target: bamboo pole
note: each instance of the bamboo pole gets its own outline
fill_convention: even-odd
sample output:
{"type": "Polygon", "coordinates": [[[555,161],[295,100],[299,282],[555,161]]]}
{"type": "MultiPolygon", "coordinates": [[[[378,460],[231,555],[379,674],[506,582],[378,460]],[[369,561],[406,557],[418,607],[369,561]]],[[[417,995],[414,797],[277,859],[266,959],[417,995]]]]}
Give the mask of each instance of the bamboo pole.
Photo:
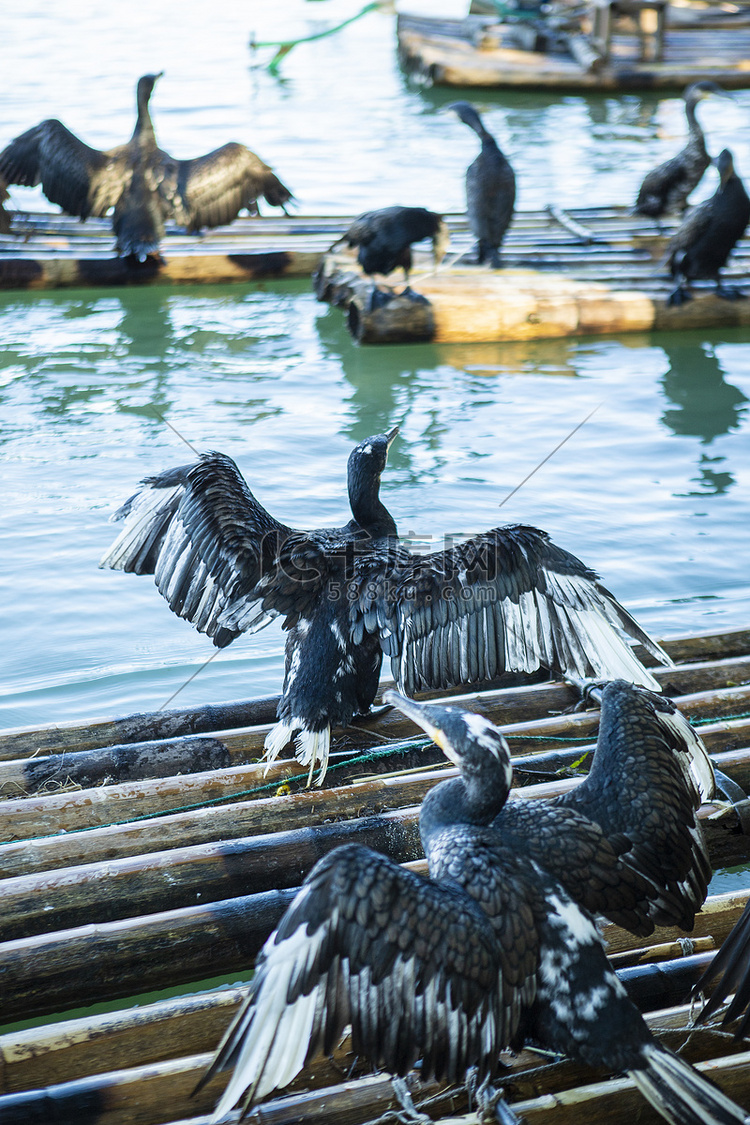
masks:
{"type": "MultiPolygon", "coordinates": [[[[46,755],[65,750],[78,751],[93,748],[225,730],[275,721],[278,696],[261,699],[138,714],[118,719],[96,719],[82,724],[74,721],[40,728],[23,727],[0,732],[0,761],[42,754],[46,755]]],[[[682,691],[699,690],[698,685],[689,688],[683,678],[698,672],[708,676],[715,665],[718,678],[710,686],[722,686],[721,677],[744,676],[750,647],[750,629],[739,629],[722,633],[706,632],[661,640],[661,644],[678,665],[691,662],[697,666],[692,669],[655,669],[657,676],[676,676],[682,691]],[[731,664],[732,659],[740,662],[735,668],[731,664]]],[[[534,687],[522,687],[511,690],[507,699],[516,699],[521,706],[528,697],[535,708],[534,692],[550,692],[550,707],[567,707],[571,699],[568,690],[556,683],[534,687]]],[[[533,718],[535,712],[516,715],[516,719],[533,718]]],[[[653,664],[642,650],[636,649],[641,659],[653,664]]],[[[421,693],[420,699],[446,693],[421,693]]],[[[391,680],[384,680],[382,690],[394,685],[391,680]]],[[[585,211],[574,211],[584,219],[589,214],[585,211]]]]}
{"type": "MultiPolygon", "coordinates": [[[[239,838],[171,848],[143,854],[129,854],[92,863],[86,851],[79,856],[88,860],[73,867],[40,871],[1,880],[0,885],[0,941],[82,924],[83,920],[97,922],[185,906],[197,901],[216,900],[300,883],[315,862],[334,847],[354,841],[391,855],[399,863],[422,856],[418,835],[418,804],[370,817],[352,819],[239,838]]],[[[707,805],[699,811],[714,867],[750,858],[750,843],[742,831],[742,819],[737,809],[707,805]]],[[[581,783],[580,777],[513,790],[513,795],[534,799],[551,799],[581,783]]],[[[446,770],[437,775],[424,773],[406,782],[420,797],[440,779],[456,771],[446,770]]],[[[315,798],[303,793],[300,803],[306,809],[315,798]]],[[[264,831],[262,810],[255,829],[264,831]]],[[[341,799],[348,802],[352,794],[343,789],[341,799]]],[[[255,801],[249,812],[259,812],[255,801]]]]}
{"type": "MultiPolygon", "coordinates": [[[[294,887],[132,918],[79,927],[0,943],[0,975],[4,989],[3,1014],[7,1021],[79,1007],[208,978],[217,973],[247,972],[253,965],[255,956],[295,894],[294,887]]],[[[692,937],[712,936],[717,943],[723,941],[747,902],[748,892],[710,897],[697,917],[692,937]]],[[[609,924],[603,932],[609,948],[615,952],[639,947],[641,940],[609,924]]],[[[685,935],[673,928],[656,928],[652,940],[657,943],[677,941],[685,935]]]]}
{"type": "MultiPolygon", "coordinates": [[[[252,766],[129,783],[41,797],[27,797],[0,805],[0,838],[5,840],[22,839],[123,821],[135,816],[148,816],[243,793],[273,782],[279,784],[289,776],[301,776],[298,768],[283,761],[275,763],[266,775],[263,766],[252,766]]],[[[452,697],[460,705],[469,705],[499,723],[516,753],[538,748],[540,737],[549,748],[570,738],[581,739],[594,738],[599,712],[580,713],[521,723],[504,723],[505,701],[491,693],[452,697]]],[[[695,693],[679,698],[680,707],[687,716],[712,717],[744,711],[750,707],[750,688],[742,686],[709,693],[695,693]]],[[[250,754],[259,750],[268,728],[256,727],[243,731],[222,733],[221,740],[232,751],[250,754]]],[[[377,720],[379,737],[405,739],[422,733],[394,708],[377,720]]],[[[343,739],[350,748],[373,746],[367,727],[348,729],[343,739]]],[[[743,728],[725,722],[722,736],[727,749],[742,745],[746,737],[743,728]]],[[[321,795],[321,808],[326,800],[321,795]]]]}

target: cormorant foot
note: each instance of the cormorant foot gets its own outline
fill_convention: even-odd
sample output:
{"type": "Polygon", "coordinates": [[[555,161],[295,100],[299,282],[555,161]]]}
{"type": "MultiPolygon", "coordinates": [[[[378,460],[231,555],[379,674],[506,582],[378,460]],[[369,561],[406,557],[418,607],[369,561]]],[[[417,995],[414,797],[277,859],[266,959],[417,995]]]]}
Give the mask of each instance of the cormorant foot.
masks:
{"type": "Polygon", "coordinates": [[[492,1123],[492,1125],[520,1125],[519,1119],[504,1099],[504,1091],[502,1087],[497,1088],[487,1079],[476,1086],[476,1071],[474,1067],[467,1074],[467,1088],[471,1097],[476,1103],[476,1112],[480,1122],[492,1123]]]}
{"type": "Polygon", "coordinates": [[[667,299],[667,306],[672,307],[679,307],[693,299],[689,290],[684,285],[678,285],[667,299]]]}
{"type": "Polygon", "coordinates": [[[741,290],[734,286],[726,286],[718,282],[715,291],[717,296],[723,299],[733,301],[745,299],[747,295],[741,290]]]}
{"type": "Polygon", "coordinates": [[[579,694],[580,698],[577,702],[564,710],[564,714],[579,712],[594,708],[599,710],[601,702],[601,693],[608,680],[582,679],[571,677],[566,677],[566,683],[579,694]]]}
{"type": "Polygon", "coordinates": [[[400,297],[404,297],[413,302],[413,303],[424,304],[429,304],[428,300],[422,295],[411,289],[411,288],[408,284],[405,289],[399,294],[400,297]]]}
{"type": "Polygon", "coordinates": [[[353,724],[365,722],[378,718],[393,709],[393,704],[385,703],[375,707],[371,707],[369,711],[355,714],[352,719],[353,724]]]}
{"type": "Polygon", "coordinates": [[[401,1112],[396,1111],[392,1116],[405,1125],[432,1125],[433,1118],[419,1112],[416,1107],[405,1079],[401,1077],[392,1077],[391,1081],[392,1087],[401,1107],[401,1112]]]}
{"type": "Polygon", "coordinates": [[[368,311],[372,312],[379,308],[384,308],[394,299],[394,295],[392,291],[384,290],[374,286],[370,296],[369,307],[368,311]]]}
{"type": "Polygon", "coordinates": [[[498,269],[502,268],[501,257],[500,253],[498,249],[494,249],[491,255],[490,264],[492,269],[498,269]]]}

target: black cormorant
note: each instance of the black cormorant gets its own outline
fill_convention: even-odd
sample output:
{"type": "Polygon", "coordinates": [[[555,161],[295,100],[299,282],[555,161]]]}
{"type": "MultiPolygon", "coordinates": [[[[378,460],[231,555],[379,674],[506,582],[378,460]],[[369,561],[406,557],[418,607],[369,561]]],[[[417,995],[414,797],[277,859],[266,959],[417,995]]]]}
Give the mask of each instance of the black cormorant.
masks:
{"type": "MultiPolygon", "coordinates": [[[[258,959],[249,994],[226,1033],[200,1086],[229,1066],[235,1069],[211,1119],[220,1122],[239,1104],[243,1114],[264,1096],[287,1085],[317,1054],[331,1053],[347,1025],[351,1025],[353,1051],[394,1075],[403,1076],[421,1059],[420,1075],[461,1083],[474,1067],[482,1113],[508,1123],[517,1119],[491,1088],[501,1069],[500,1051],[528,1040],[587,1064],[628,1072],[649,1102],[673,1125],[713,1125],[745,1122],[745,1113],[686,1063],[656,1041],[608,963],[596,925],[552,876],[521,851],[507,845],[492,824],[508,795],[512,774],[507,744],[490,722],[454,708],[427,704],[422,711],[446,755],[459,766],[459,776],[434,786],[420,810],[420,835],[429,866],[429,878],[418,875],[361,845],[340,846],[316,864],[258,959]]],[[[392,691],[385,696],[409,713],[410,702],[392,691]]]]}
{"type": "MultiPolygon", "coordinates": [[[[671,700],[620,679],[594,689],[601,706],[599,732],[590,772],[579,786],[552,800],[531,800],[522,796],[508,801],[493,824],[507,844],[545,868],[580,906],[595,914],[602,914],[632,933],[647,937],[657,925],[692,930],[695,914],[703,904],[712,871],[704,836],[696,817],[697,809],[714,795],[714,771],[704,744],[671,700]]],[[[440,733],[430,729],[424,704],[399,705],[441,745],[440,733]]],[[[478,720],[471,712],[464,713],[467,728],[478,720]]],[[[488,721],[481,719],[480,730],[486,730],[488,721]]]]}
{"type": "Polygon", "coordinates": [[[746,905],[741,916],[725,940],[706,971],[696,985],[692,993],[696,996],[704,992],[715,978],[720,977],[711,991],[710,997],[696,1018],[696,1022],[703,1023],[715,1014],[730,994],[734,993],[721,1022],[726,1025],[741,1019],[734,1032],[736,1038],[746,1038],[750,1021],[750,900],[746,905]]]}
{"type": "Polygon", "coordinates": [[[500,247],[513,215],[516,191],[515,176],[511,165],[498,146],[494,138],[485,128],[477,111],[468,102],[457,102],[448,107],[457,113],[460,119],[476,132],[481,142],[481,151],[466,171],[467,216],[471,230],[478,241],[477,260],[480,264],[489,259],[492,268],[500,268],[500,247]]]}
{"type": "Polygon", "coordinates": [[[450,548],[425,555],[414,554],[398,541],[396,524],[379,498],[379,485],[395,430],[363,440],[351,453],[348,465],[348,491],[353,519],[345,528],[298,532],[278,521],[256,501],[232,459],[217,453],[204,454],[198,462],[154,476],[113,515],[125,525],[100,565],[140,573],[151,573],[171,608],[222,647],[242,632],[255,631],[280,614],[288,631],[284,683],[277,724],[266,739],[267,757],[272,761],[297,731],[297,757],[312,770],[318,759],[325,774],[331,727],[347,725],[355,714],[367,712],[376,693],[383,652],[390,657],[394,678],[406,692],[493,680],[505,671],[532,672],[540,668],[579,678],[625,678],[658,689],[658,683],[634,655],[628,638],[645,646],[657,661],[672,663],[585,565],[536,528],[519,525],[492,529],[450,548]]]}
{"type": "Polygon", "coordinates": [[[357,259],[363,270],[369,277],[377,274],[386,275],[398,267],[403,268],[407,286],[412,265],[411,245],[427,238],[432,240],[435,265],[441,262],[449,242],[448,228],[441,216],[422,207],[392,206],[384,209],[363,213],[355,219],[343,236],[334,243],[331,249],[345,241],[350,247],[358,247],[357,259]]]}
{"type": "Polygon", "coordinates": [[[668,244],[666,262],[673,277],[677,279],[677,286],[668,299],[668,305],[680,305],[692,298],[687,282],[696,279],[715,279],[717,295],[730,300],[743,296],[736,288],[722,285],[719,274],[733,248],[743,235],[750,219],[750,200],[741,179],[735,174],[732,153],[724,148],[716,161],[720,177],[720,183],[714,195],[690,211],[682,224],[668,244]]]}
{"type": "Polygon", "coordinates": [[[7,186],[3,178],[0,175],[0,233],[9,233],[11,229],[10,217],[4,206],[5,201],[9,199],[9,194],[7,190],[7,186]]]}
{"type": "Polygon", "coordinates": [[[634,209],[636,213],[655,218],[659,218],[667,212],[682,211],[687,207],[687,198],[700,181],[711,160],[706,148],[705,137],[696,117],[696,107],[698,102],[713,95],[733,97],[714,82],[704,81],[690,85],[684,92],[685,109],[690,137],[685,147],[675,156],[650,171],[642,182],[634,209]]]}
{"type": "Polygon", "coordinates": [[[114,207],[113,224],[119,254],[124,257],[157,257],[165,221],[170,220],[191,232],[231,222],[243,208],[257,212],[257,199],[263,195],[271,205],[283,207],[293,196],[264,162],[243,145],[232,142],[193,160],[176,160],[157,146],[148,105],[158,74],[141,76],[137,85],[137,122],[129,142],[104,152],[88,146],[56,119],[45,120],[16,138],[0,153],[0,174],[8,183],[32,187],[40,183],[47,198],[67,212],[84,220],[91,215],[101,217],[114,207]]]}

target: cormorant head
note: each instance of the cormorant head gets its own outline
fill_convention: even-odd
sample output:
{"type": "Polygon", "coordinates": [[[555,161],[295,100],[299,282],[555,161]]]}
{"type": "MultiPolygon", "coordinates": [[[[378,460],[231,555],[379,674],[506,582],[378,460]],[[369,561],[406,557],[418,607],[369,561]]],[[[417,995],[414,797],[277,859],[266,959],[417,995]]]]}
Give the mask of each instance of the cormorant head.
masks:
{"type": "Polygon", "coordinates": [[[451,104],[448,109],[454,111],[461,120],[481,136],[485,132],[483,124],[478,112],[470,103],[464,101],[460,101],[451,104]]]}
{"type": "Polygon", "coordinates": [[[686,103],[696,104],[700,101],[712,96],[719,96],[732,100],[736,100],[731,92],[724,90],[716,83],[712,81],[700,81],[687,87],[684,92],[684,99],[686,103]]]}
{"type": "Polygon", "coordinates": [[[725,185],[734,173],[733,157],[731,151],[724,148],[712,162],[717,167],[720,177],[720,183],[722,187],[725,185]]]}
{"type": "Polygon", "coordinates": [[[486,818],[488,824],[504,804],[512,782],[512,767],[507,742],[494,724],[479,714],[455,706],[430,703],[418,703],[392,689],[384,693],[384,700],[396,706],[423,729],[443,752],[447,758],[458,766],[467,789],[473,790],[474,803],[486,806],[488,810],[486,818]]]}
{"type": "Polygon", "coordinates": [[[137,102],[139,106],[143,105],[147,105],[157,81],[163,76],[164,71],[153,74],[148,74],[143,76],[138,80],[137,87],[137,102]]]}

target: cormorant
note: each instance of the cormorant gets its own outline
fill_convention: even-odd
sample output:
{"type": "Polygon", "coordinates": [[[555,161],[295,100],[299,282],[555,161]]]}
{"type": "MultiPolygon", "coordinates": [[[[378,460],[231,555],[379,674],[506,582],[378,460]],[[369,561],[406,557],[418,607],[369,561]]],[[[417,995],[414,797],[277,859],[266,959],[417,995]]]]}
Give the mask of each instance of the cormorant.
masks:
{"type": "Polygon", "coordinates": [[[477,111],[468,102],[456,102],[447,108],[456,112],[460,119],[476,132],[481,142],[481,151],[466,171],[467,216],[471,230],[478,241],[477,260],[480,264],[489,259],[492,268],[500,268],[500,247],[513,215],[516,191],[515,176],[511,165],[498,146],[494,138],[485,128],[477,111]]]}
{"type": "Polygon", "coordinates": [[[345,241],[349,247],[358,247],[357,259],[363,270],[369,277],[378,274],[386,275],[398,267],[403,268],[407,287],[412,263],[411,245],[427,238],[432,238],[434,263],[438,265],[444,256],[449,242],[448,228],[441,216],[422,207],[392,206],[384,209],[363,213],[355,219],[344,235],[333,244],[331,249],[345,241]]]}
{"type": "Polygon", "coordinates": [[[158,147],[148,107],[151,94],[161,73],[140,77],[137,86],[137,120],[132,137],[127,143],[103,152],[88,146],[56,119],[45,120],[16,138],[0,153],[0,175],[10,184],[33,186],[41,183],[45,196],[65,211],[84,220],[91,215],[102,217],[112,208],[117,252],[124,257],[158,257],[165,221],[170,220],[191,232],[231,222],[243,208],[257,213],[257,200],[262,194],[271,205],[283,207],[293,196],[264,162],[243,145],[232,142],[193,160],[177,160],[158,147]]]}
{"type": "Polygon", "coordinates": [[[658,683],[636,657],[627,638],[644,646],[658,662],[672,663],[584,564],[535,528],[519,525],[491,529],[455,546],[425,555],[414,554],[398,542],[396,523],[379,498],[380,479],[396,429],[361,441],[348,458],[348,491],[353,520],[343,528],[298,532],[275,519],[256,501],[232,459],[218,453],[204,454],[198,462],[154,476],[112,516],[125,527],[99,565],[153,575],[170,608],[222,647],[243,632],[255,631],[280,614],[288,631],[285,674],[277,724],[266,738],[267,758],[272,761],[297,731],[297,758],[313,770],[317,760],[325,774],[331,726],[346,726],[355,714],[367,712],[375,697],[383,652],[390,657],[393,676],[405,692],[493,680],[507,670],[532,672],[540,668],[581,679],[622,677],[658,689],[658,683]]]}
{"type": "Polygon", "coordinates": [[[719,275],[732,250],[744,233],[750,218],[750,200],[741,179],[735,174],[732,153],[724,148],[716,161],[721,181],[714,195],[690,211],[682,224],[668,244],[666,260],[673,278],[677,278],[677,286],[668,298],[668,305],[681,305],[692,298],[687,282],[696,279],[713,279],[716,283],[716,295],[731,300],[741,297],[742,293],[734,287],[723,286],[719,275]]]}
{"type": "Polygon", "coordinates": [[[722,1024],[727,1025],[742,1017],[734,1032],[735,1038],[746,1038],[750,1021],[750,900],[742,914],[716,954],[708,968],[693,989],[693,996],[701,995],[716,977],[720,977],[712,991],[710,997],[696,1018],[696,1022],[704,1023],[717,1011],[731,993],[735,993],[722,1018],[722,1024]]]}
{"type": "Polygon", "coordinates": [[[4,202],[9,198],[9,194],[7,190],[7,185],[2,177],[0,177],[0,233],[9,233],[11,229],[10,217],[4,206],[4,202]]]}
{"type": "MultiPolygon", "coordinates": [[[[698,735],[670,699],[619,679],[594,688],[592,693],[600,698],[601,713],[598,738],[589,774],[576,788],[551,800],[531,800],[522,796],[509,800],[493,823],[506,844],[545,868],[578,904],[593,914],[602,914],[631,933],[647,937],[657,925],[693,930],[694,916],[703,904],[712,871],[704,835],[695,815],[702,802],[714,796],[714,775],[710,758],[698,735]]],[[[429,708],[414,702],[398,705],[442,747],[439,733],[429,727],[429,708]]],[[[466,711],[464,720],[469,728],[477,717],[466,711]]]]}
{"type": "MultiPolygon", "coordinates": [[[[429,866],[429,878],[415,874],[383,855],[355,844],[337,848],[317,863],[259,957],[247,997],[225,1035],[201,1086],[220,1070],[235,1068],[211,1120],[218,1123],[239,1103],[243,1116],[260,1098],[287,1085],[318,1053],[330,1053],[350,1023],[353,1051],[394,1075],[403,1076],[421,1059],[421,1076],[463,1082],[474,1067],[482,1116],[509,1123],[518,1119],[491,1088],[501,1068],[500,1050],[520,1047],[526,1039],[587,1064],[628,1072],[649,1102],[673,1125],[712,1125],[746,1122],[745,1114],[716,1087],[655,1040],[608,963],[595,923],[546,870],[506,842],[492,824],[508,795],[512,774],[507,744],[494,727],[479,716],[441,705],[425,705],[419,710],[446,754],[459,768],[459,777],[438,784],[427,794],[420,812],[420,835],[429,866]]],[[[411,702],[391,691],[385,696],[410,714],[411,702]]]]}
{"type": "Polygon", "coordinates": [[[685,109],[690,137],[685,147],[675,156],[650,171],[642,182],[634,209],[636,213],[657,219],[667,212],[684,211],[687,205],[687,198],[700,181],[711,160],[706,148],[705,136],[697,120],[695,111],[698,102],[714,94],[729,98],[733,96],[712,81],[701,81],[687,87],[684,93],[685,109]]]}

